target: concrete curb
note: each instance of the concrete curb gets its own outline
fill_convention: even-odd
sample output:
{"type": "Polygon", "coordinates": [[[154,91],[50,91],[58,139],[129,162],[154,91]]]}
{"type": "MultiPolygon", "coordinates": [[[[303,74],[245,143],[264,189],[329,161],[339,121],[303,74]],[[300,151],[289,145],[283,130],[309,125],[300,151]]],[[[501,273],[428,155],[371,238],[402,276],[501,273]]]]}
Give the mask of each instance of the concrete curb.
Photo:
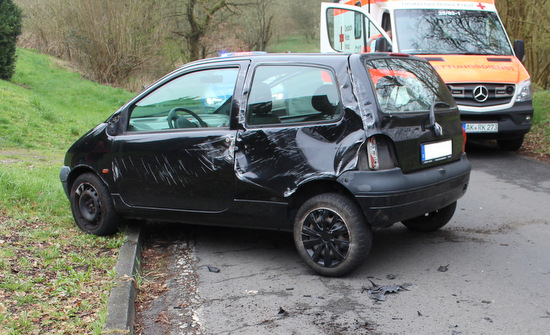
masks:
{"type": "Polygon", "coordinates": [[[136,295],[135,284],[135,276],[139,270],[139,263],[141,247],[141,240],[140,227],[129,225],[126,230],[126,240],[121,248],[117,263],[115,269],[115,284],[110,293],[108,304],[106,321],[102,334],[133,334],[133,328],[135,313],[135,299],[136,295]]]}

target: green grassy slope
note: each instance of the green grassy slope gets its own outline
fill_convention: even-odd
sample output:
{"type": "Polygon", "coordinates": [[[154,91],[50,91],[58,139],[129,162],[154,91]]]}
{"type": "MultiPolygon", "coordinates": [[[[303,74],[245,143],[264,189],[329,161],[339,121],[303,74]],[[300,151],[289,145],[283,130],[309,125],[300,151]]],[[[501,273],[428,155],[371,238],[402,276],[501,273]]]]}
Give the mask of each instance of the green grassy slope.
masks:
{"type": "Polygon", "coordinates": [[[76,139],[97,124],[104,120],[134,94],[123,90],[100,85],[84,79],[77,73],[66,70],[53,58],[28,50],[19,49],[16,70],[12,82],[0,81],[0,152],[4,158],[0,158],[3,164],[0,174],[0,209],[12,215],[21,215],[25,217],[29,212],[50,215],[61,215],[67,206],[58,178],[58,172],[62,162],[64,153],[76,139]]]}
{"type": "Polygon", "coordinates": [[[287,52],[300,53],[318,53],[320,49],[320,45],[319,38],[312,40],[306,41],[305,36],[301,35],[291,35],[278,38],[276,37],[273,38],[267,48],[267,51],[273,53],[283,53],[287,52]]]}
{"type": "Polygon", "coordinates": [[[102,121],[135,94],[118,89],[98,85],[63,67],[53,58],[20,48],[13,82],[0,81],[0,334],[82,334],[101,333],[106,312],[106,304],[113,276],[113,270],[123,234],[105,238],[86,235],[76,228],[69,210],[69,203],[62,189],[59,174],[65,152],[76,139],[102,121]]]}
{"type": "Polygon", "coordinates": [[[0,144],[2,148],[12,147],[32,149],[67,149],[68,145],[96,124],[102,121],[134,95],[124,90],[99,85],[84,79],[77,73],[65,70],[54,58],[45,56],[29,50],[19,49],[16,71],[11,83],[0,81],[0,108],[2,112],[0,119],[0,144]]]}
{"type": "Polygon", "coordinates": [[[534,92],[534,98],[533,103],[534,107],[533,126],[531,131],[527,136],[527,146],[532,149],[535,153],[550,155],[550,90],[546,90],[542,91],[534,92]]]}

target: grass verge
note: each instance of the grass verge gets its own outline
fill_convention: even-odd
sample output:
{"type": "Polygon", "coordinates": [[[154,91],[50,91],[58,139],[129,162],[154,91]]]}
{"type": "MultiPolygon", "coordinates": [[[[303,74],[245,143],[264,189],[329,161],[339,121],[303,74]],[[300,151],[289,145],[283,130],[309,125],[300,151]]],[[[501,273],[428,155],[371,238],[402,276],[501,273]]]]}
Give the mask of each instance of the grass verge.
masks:
{"type": "Polygon", "coordinates": [[[273,38],[271,42],[268,46],[267,51],[273,53],[283,53],[287,52],[300,53],[318,53],[320,49],[319,48],[320,43],[319,38],[312,40],[307,41],[304,35],[290,35],[283,37],[277,37],[273,38]]]}
{"type": "Polygon", "coordinates": [[[80,75],[68,70],[54,59],[29,50],[19,49],[15,75],[11,82],[0,81],[0,192],[0,334],[100,334],[105,320],[107,303],[119,249],[123,242],[123,233],[110,237],[98,237],[84,234],[75,227],[69,209],[69,204],[59,182],[59,170],[66,150],[78,137],[105,119],[133,95],[129,92],[104,86],[82,79],[80,75]]]}
{"type": "Polygon", "coordinates": [[[550,90],[544,90],[535,92],[533,101],[534,109],[533,123],[531,131],[526,137],[526,140],[524,146],[526,150],[530,150],[536,155],[547,158],[550,162],[550,90]]]}

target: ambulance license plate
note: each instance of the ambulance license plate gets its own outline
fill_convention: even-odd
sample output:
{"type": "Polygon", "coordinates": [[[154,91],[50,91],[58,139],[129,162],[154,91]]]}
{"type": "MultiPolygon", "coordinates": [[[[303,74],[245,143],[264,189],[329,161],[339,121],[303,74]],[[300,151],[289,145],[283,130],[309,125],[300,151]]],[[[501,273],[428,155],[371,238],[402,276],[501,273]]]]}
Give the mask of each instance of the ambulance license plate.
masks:
{"type": "Polygon", "coordinates": [[[443,160],[452,157],[452,140],[447,140],[445,141],[436,142],[425,144],[421,144],[421,160],[423,164],[431,163],[437,161],[443,160]]]}
{"type": "Polygon", "coordinates": [[[498,123],[465,123],[464,122],[463,127],[464,128],[466,133],[497,133],[498,131],[498,123]]]}

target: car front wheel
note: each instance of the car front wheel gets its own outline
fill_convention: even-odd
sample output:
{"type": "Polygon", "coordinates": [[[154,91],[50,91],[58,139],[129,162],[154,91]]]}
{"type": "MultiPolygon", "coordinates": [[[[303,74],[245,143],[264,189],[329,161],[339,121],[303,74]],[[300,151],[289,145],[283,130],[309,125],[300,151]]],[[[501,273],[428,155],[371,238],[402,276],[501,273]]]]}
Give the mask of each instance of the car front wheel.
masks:
{"type": "Polygon", "coordinates": [[[453,215],[456,209],[457,204],[456,201],[451,204],[441,209],[407,220],[401,222],[408,228],[414,231],[429,232],[437,230],[443,227],[449,222],[453,215]]]}
{"type": "Polygon", "coordinates": [[[367,257],[372,245],[372,234],[361,210],[351,199],[342,195],[331,193],[326,193],[315,196],[306,201],[300,208],[295,219],[294,230],[294,240],[298,253],[308,266],[321,275],[335,277],[345,275],[357,268],[367,257]]]}
{"type": "Polygon", "coordinates": [[[72,186],[70,194],[70,200],[73,216],[78,227],[86,233],[102,236],[109,235],[115,233],[118,229],[120,218],[114,209],[114,205],[107,188],[100,178],[94,174],[90,173],[85,173],[78,177],[72,186]]]}

